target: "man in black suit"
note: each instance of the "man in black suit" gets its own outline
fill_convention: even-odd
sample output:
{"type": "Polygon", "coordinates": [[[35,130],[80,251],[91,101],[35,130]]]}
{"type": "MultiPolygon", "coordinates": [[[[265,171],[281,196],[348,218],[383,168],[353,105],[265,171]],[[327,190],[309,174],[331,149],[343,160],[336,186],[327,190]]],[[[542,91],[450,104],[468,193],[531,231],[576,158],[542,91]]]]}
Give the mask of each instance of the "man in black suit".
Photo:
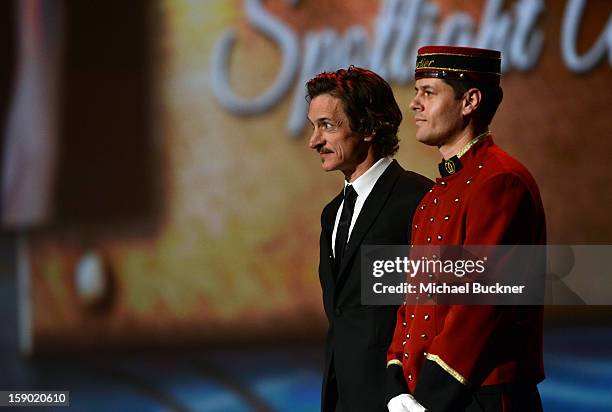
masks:
{"type": "Polygon", "coordinates": [[[409,244],[412,214],[423,196],[433,183],[421,175],[406,171],[392,157],[400,147],[397,133],[402,115],[390,87],[385,80],[373,72],[352,66],[332,73],[322,73],[307,82],[308,117],[313,129],[308,145],[319,154],[324,171],[340,170],[344,176],[344,189],[324,208],[321,218],[320,257],[319,274],[322,287],[324,308],[329,321],[322,393],[322,412],[369,412],[386,411],[385,396],[386,351],[393,335],[397,306],[362,306],[360,302],[360,245],[365,244],[409,244]]]}

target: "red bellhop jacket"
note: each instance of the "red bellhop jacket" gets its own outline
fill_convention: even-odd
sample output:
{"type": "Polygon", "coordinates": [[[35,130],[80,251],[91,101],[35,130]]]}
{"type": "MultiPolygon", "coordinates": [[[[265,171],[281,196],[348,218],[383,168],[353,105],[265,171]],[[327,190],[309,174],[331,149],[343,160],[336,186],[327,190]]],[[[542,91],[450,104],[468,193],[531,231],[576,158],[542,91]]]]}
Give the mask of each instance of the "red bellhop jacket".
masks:
{"type": "MultiPolygon", "coordinates": [[[[425,406],[453,402],[473,389],[488,385],[522,382],[536,384],[544,378],[542,348],[542,306],[426,305],[404,305],[399,308],[394,336],[388,351],[388,400],[400,393],[410,392],[425,406]]],[[[435,185],[423,198],[413,218],[412,245],[542,245],[546,243],[545,216],[538,188],[533,178],[525,167],[502,150],[487,136],[461,156],[462,168],[452,175],[436,179],[435,185]]]]}

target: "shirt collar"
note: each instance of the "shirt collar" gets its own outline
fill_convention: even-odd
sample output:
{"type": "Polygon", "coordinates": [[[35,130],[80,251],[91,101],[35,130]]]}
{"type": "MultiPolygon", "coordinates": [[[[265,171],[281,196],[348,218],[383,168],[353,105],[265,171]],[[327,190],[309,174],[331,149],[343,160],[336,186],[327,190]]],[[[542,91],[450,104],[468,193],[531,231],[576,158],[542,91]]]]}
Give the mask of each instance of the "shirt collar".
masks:
{"type": "Polygon", "coordinates": [[[392,162],[392,158],[388,157],[384,157],[380,159],[363,174],[354,181],[350,183],[345,180],[344,183],[345,188],[348,184],[352,185],[358,196],[364,197],[366,195],[370,192],[377,181],[387,168],[392,162]]]}

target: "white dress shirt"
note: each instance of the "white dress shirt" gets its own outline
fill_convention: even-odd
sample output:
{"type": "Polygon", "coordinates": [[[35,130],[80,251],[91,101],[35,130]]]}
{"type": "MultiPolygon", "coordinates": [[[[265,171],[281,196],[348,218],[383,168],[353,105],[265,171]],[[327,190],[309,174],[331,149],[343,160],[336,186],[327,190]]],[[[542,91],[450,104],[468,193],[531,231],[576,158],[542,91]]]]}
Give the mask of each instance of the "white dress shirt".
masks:
{"type": "MultiPolygon", "coordinates": [[[[350,183],[345,180],[344,184],[345,188],[349,184],[351,184],[358,196],[356,200],[348,235],[347,244],[350,239],[351,234],[362,207],[377,181],[387,168],[392,162],[392,158],[388,157],[384,157],[380,159],[363,174],[357,178],[354,182],[350,183]]],[[[336,214],[333,232],[332,233],[332,252],[335,258],[335,240],[344,200],[343,200],[340,205],[336,214]]]]}

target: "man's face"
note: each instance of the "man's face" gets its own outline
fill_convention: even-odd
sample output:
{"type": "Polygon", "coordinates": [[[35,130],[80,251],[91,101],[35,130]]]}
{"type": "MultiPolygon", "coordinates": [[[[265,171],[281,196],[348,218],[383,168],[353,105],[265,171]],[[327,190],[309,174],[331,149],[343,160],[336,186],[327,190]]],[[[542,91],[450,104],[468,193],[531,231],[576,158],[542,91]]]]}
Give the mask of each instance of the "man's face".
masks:
{"type": "Polygon", "coordinates": [[[433,78],[425,78],[416,80],[415,87],[416,94],[409,106],[414,113],[416,128],[416,140],[425,144],[440,147],[452,141],[460,133],[463,126],[463,118],[462,114],[463,104],[463,99],[455,99],[452,87],[441,79],[433,78]]]}
{"type": "Polygon", "coordinates": [[[323,171],[341,170],[347,176],[351,175],[358,165],[366,159],[369,145],[357,134],[350,129],[349,121],[343,109],[341,100],[328,94],[323,94],[311,99],[308,114],[308,118],[313,130],[309,143],[309,147],[317,151],[321,159],[323,171]]]}

